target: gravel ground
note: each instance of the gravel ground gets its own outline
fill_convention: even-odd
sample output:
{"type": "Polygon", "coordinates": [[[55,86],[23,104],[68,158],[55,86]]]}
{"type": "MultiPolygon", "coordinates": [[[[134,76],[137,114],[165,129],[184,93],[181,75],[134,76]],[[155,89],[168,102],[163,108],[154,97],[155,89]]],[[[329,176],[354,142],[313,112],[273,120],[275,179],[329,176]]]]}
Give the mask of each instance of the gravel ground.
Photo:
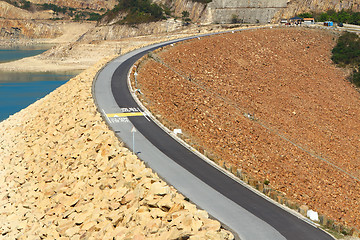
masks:
{"type": "Polygon", "coordinates": [[[261,181],[268,180],[272,187],[285,193],[288,198],[293,199],[345,225],[360,228],[360,184],[359,133],[360,125],[359,92],[347,81],[345,72],[332,64],[331,51],[336,42],[337,35],[322,30],[299,28],[277,28],[254,30],[225,34],[193,40],[167,47],[152,54],[139,65],[138,85],[144,95],[141,96],[150,110],[171,128],[181,128],[185,136],[214,158],[223,160],[228,164],[247,172],[261,181]]]}

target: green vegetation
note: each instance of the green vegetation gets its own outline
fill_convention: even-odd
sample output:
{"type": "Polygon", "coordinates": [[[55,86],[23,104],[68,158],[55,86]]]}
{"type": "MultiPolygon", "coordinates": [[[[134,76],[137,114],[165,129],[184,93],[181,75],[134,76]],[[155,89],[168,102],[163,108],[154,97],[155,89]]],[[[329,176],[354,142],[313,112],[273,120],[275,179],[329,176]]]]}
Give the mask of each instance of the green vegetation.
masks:
{"type": "Polygon", "coordinates": [[[173,12],[174,11],[170,11],[172,10],[167,6],[163,4],[160,5],[162,9],[163,9],[166,16],[171,16],[173,12]]]}
{"type": "Polygon", "coordinates": [[[31,3],[29,1],[23,0],[21,2],[21,8],[28,10],[30,9],[31,5],[31,3]]]}
{"type": "Polygon", "coordinates": [[[182,18],[183,24],[190,24],[191,20],[190,17],[189,19],[190,13],[187,11],[183,11],[182,14],[182,18]]]}
{"type": "Polygon", "coordinates": [[[355,65],[359,65],[360,63],[360,39],[359,37],[356,33],[346,32],[341,36],[339,38],[337,44],[332,51],[332,59],[335,63],[343,66],[350,65],[354,66],[355,65]]]}
{"type": "Polygon", "coordinates": [[[236,24],[236,23],[240,23],[240,20],[238,16],[239,15],[233,14],[231,19],[231,23],[236,24]]]}
{"type": "Polygon", "coordinates": [[[328,10],[327,12],[319,13],[303,13],[298,15],[299,17],[306,18],[315,18],[315,21],[320,22],[331,21],[341,23],[345,23],[357,25],[360,25],[360,12],[354,12],[350,10],[342,10],[339,12],[337,12],[333,10],[328,10]]]}
{"type": "Polygon", "coordinates": [[[64,14],[68,12],[69,11],[73,11],[66,7],[62,7],[49,3],[51,4],[45,3],[40,5],[43,10],[51,10],[55,12],[56,13],[62,13],[64,14]]]}
{"type": "Polygon", "coordinates": [[[332,51],[332,61],[342,67],[350,67],[354,69],[353,72],[349,78],[349,81],[356,85],[358,87],[360,87],[360,40],[359,36],[355,33],[346,32],[341,36],[339,38],[337,44],[332,51]]]}
{"type": "Polygon", "coordinates": [[[109,22],[112,20],[122,12],[126,14],[124,18],[117,23],[121,24],[133,24],[153,22],[161,20],[165,18],[164,13],[164,9],[155,3],[153,3],[149,0],[119,0],[119,4],[115,6],[112,10],[107,12],[104,17],[109,22]]]}
{"type": "Polygon", "coordinates": [[[96,13],[94,13],[90,12],[89,14],[88,12],[88,18],[85,20],[92,21],[98,21],[100,20],[102,16],[100,14],[96,13]]]}
{"type": "Polygon", "coordinates": [[[212,2],[212,0],[192,0],[193,2],[197,2],[205,4],[212,2]]]}
{"type": "Polygon", "coordinates": [[[24,0],[6,0],[4,1],[16,7],[21,8],[27,10],[32,10],[34,4],[31,3],[31,2],[24,0]]]}
{"type": "Polygon", "coordinates": [[[313,15],[310,13],[304,13],[297,15],[302,18],[313,18],[313,15]]]}
{"type": "Polygon", "coordinates": [[[360,66],[356,69],[355,69],[349,78],[349,81],[353,83],[355,86],[360,87],[360,66]]]}

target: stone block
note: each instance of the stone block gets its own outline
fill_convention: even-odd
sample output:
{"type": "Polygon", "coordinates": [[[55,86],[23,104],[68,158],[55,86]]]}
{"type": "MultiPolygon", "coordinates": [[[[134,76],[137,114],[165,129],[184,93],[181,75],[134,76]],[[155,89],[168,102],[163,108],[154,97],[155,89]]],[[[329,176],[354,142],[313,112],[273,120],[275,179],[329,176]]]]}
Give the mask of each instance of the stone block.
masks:
{"type": "Polygon", "coordinates": [[[319,221],[321,225],[326,226],[327,224],[328,219],[327,216],[320,214],[319,217],[319,221]]]}
{"type": "Polygon", "coordinates": [[[260,191],[261,192],[263,192],[264,188],[264,184],[260,182],[259,181],[256,185],[256,189],[260,191]]]}
{"type": "Polygon", "coordinates": [[[167,194],[169,191],[169,187],[164,185],[159,182],[156,182],[152,184],[149,191],[150,191],[151,194],[158,195],[162,196],[163,195],[167,194]]]}
{"type": "Polygon", "coordinates": [[[292,209],[297,209],[299,208],[299,204],[296,202],[290,199],[287,199],[285,204],[287,204],[285,205],[292,209]]]}
{"type": "Polygon", "coordinates": [[[268,196],[269,196],[269,195],[271,191],[272,190],[270,186],[266,185],[264,185],[263,193],[268,196]]]}
{"type": "Polygon", "coordinates": [[[241,180],[242,178],[242,170],[241,169],[237,169],[236,176],[240,178],[241,180]]]}
{"type": "Polygon", "coordinates": [[[334,220],[330,219],[328,219],[327,222],[326,227],[330,229],[334,229],[334,220]]]}
{"type": "Polygon", "coordinates": [[[274,200],[276,201],[277,200],[278,192],[276,190],[272,190],[270,193],[269,197],[274,200]]]}
{"type": "Polygon", "coordinates": [[[284,196],[281,194],[280,193],[277,197],[276,201],[281,204],[285,203],[284,202],[284,196]]]}
{"type": "Polygon", "coordinates": [[[257,184],[257,180],[256,180],[252,178],[250,178],[248,182],[250,186],[251,186],[255,188],[257,184]]]}
{"type": "Polygon", "coordinates": [[[304,205],[301,205],[298,210],[300,214],[306,217],[307,215],[307,211],[309,210],[308,206],[304,205]]]}

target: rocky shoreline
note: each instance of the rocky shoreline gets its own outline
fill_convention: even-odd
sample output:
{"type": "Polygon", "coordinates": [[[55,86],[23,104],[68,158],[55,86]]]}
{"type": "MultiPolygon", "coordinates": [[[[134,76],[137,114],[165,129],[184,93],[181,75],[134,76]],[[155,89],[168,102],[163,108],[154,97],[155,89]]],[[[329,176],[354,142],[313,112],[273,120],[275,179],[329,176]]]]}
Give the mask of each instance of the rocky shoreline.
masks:
{"type": "Polygon", "coordinates": [[[198,209],[172,187],[167,185],[124,146],[108,128],[95,106],[91,94],[92,82],[98,70],[113,57],[108,57],[77,76],[45,97],[0,123],[0,223],[0,235],[5,239],[45,238],[52,239],[127,239],[175,239],[183,237],[193,239],[233,239],[233,235],[222,228],[219,222],[211,219],[205,211],[198,209]]]}

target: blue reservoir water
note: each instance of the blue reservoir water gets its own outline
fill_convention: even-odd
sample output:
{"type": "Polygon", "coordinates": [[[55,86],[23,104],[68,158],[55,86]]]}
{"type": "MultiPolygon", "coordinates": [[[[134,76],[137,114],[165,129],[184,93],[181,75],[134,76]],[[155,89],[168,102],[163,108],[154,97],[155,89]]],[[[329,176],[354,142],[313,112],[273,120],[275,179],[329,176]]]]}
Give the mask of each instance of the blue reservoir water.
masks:
{"type": "Polygon", "coordinates": [[[12,49],[1,49],[0,52],[0,63],[4,62],[13,61],[19,59],[36,55],[43,53],[46,50],[30,50],[12,49]]]}
{"type": "MultiPolygon", "coordinates": [[[[28,106],[39,99],[45,96],[66,82],[78,73],[72,72],[48,72],[44,73],[24,72],[0,72],[0,122],[4,120],[13,114],[28,106]]],[[[16,51],[9,51],[9,49],[0,49],[0,62],[8,61],[11,59],[18,59],[23,57],[21,56],[33,56],[46,50],[43,49],[16,49],[16,51]]]]}

